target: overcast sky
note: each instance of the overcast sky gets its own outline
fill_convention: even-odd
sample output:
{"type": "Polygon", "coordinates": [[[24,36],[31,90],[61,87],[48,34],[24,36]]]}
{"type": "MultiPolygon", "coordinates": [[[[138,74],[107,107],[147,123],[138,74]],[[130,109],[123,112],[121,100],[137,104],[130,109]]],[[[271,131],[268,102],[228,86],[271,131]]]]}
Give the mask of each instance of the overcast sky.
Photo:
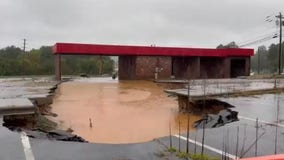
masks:
{"type": "MultiPolygon", "coordinates": [[[[58,42],[70,42],[112,44],[147,45],[155,44],[159,46],[206,47],[215,47],[221,43],[225,44],[234,41],[239,43],[256,39],[257,37],[271,33],[277,29],[275,23],[269,23],[265,21],[266,16],[273,16],[284,10],[284,0],[0,0],[0,49],[9,45],[14,45],[18,47],[22,47],[23,39],[27,38],[27,45],[28,49],[37,48],[43,45],[52,45],[58,42]]],[[[269,41],[276,43],[276,39],[269,41]]]]}

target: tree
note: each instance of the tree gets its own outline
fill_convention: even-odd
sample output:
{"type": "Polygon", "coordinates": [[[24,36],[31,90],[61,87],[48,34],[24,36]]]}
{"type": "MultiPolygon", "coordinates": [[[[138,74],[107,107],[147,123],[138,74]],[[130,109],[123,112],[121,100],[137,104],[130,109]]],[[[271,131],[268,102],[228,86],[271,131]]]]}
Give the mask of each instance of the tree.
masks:
{"type": "Polygon", "coordinates": [[[237,44],[233,41],[229,43],[228,44],[223,46],[222,44],[221,44],[216,47],[217,49],[230,48],[239,48],[237,44]]]}
{"type": "Polygon", "coordinates": [[[251,58],[251,62],[252,64],[251,66],[253,71],[259,73],[257,74],[264,73],[268,73],[270,72],[268,60],[268,51],[266,47],[267,46],[261,45],[263,46],[259,46],[257,51],[255,55],[251,58]]]}
{"type": "Polygon", "coordinates": [[[269,47],[268,53],[269,69],[271,73],[273,73],[277,72],[278,68],[278,46],[280,45],[276,44],[278,45],[274,44],[271,44],[269,47]]]}
{"type": "MultiPolygon", "coordinates": [[[[21,49],[14,46],[10,46],[0,50],[0,76],[23,75],[47,75],[54,74],[54,57],[52,51],[52,47],[48,46],[43,46],[38,49],[34,49],[28,52],[23,53],[21,49]]],[[[66,56],[62,56],[62,67],[63,73],[71,75],[75,74],[77,75],[83,73],[93,75],[97,75],[99,71],[98,70],[99,65],[98,56],[78,56],[80,55],[72,56],[68,55],[66,56]]],[[[102,57],[104,64],[103,73],[106,74],[106,73],[111,74],[113,70],[113,66],[114,62],[108,57],[102,57]]]]}

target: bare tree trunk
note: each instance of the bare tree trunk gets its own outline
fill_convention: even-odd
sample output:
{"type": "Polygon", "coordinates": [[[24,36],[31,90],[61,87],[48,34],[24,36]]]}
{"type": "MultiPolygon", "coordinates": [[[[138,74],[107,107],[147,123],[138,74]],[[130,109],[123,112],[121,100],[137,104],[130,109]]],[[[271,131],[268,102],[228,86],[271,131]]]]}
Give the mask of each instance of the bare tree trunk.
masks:
{"type": "Polygon", "coordinates": [[[238,155],[239,141],[239,126],[237,126],[237,135],[236,148],[236,153],[235,154],[237,160],[238,155]]]}
{"type": "Polygon", "coordinates": [[[260,139],[265,133],[264,131],[261,135],[256,138],[256,139],[248,148],[240,157],[241,159],[252,147],[253,149],[254,144],[255,146],[256,141],[260,139]]]}
{"type": "Polygon", "coordinates": [[[186,153],[189,153],[189,140],[188,142],[189,138],[189,126],[190,128],[189,123],[190,121],[189,114],[188,112],[187,119],[187,138],[186,149],[186,153]]]}
{"type": "Polygon", "coordinates": [[[224,159],[227,160],[227,135],[226,133],[225,138],[224,144],[225,150],[224,149],[225,152],[224,159]]]}
{"type": "Polygon", "coordinates": [[[172,139],[171,126],[171,121],[169,121],[169,127],[170,141],[170,148],[172,148],[172,139]]]}
{"type": "Polygon", "coordinates": [[[259,129],[258,124],[258,117],[256,120],[256,137],[255,150],[255,157],[257,157],[258,143],[258,127],[259,129]]]}
{"type": "Polygon", "coordinates": [[[181,151],[181,137],[180,139],[181,134],[181,130],[180,125],[181,125],[180,118],[179,116],[179,148],[178,149],[180,153],[181,151]]]}
{"type": "Polygon", "coordinates": [[[222,148],[222,160],[225,160],[226,153],[225,152],[225,129],[223,129],[223,135],[222,148]]]}
{"type": "MultiPolygon", "coordinates": [[[[189,143],[188,138],[189,140],[189,135],[190,121],[190,112],[188,112],[187,115],[187,138],[186,149],[186,153],[189,153],[189,143]]],[[[189,107],[191,98],[190,95],[190,79],[188,82],[188,104],[187,105],[189,109],[189,107]]]]}
{"type": "Polygon", "coordinates": [[[243,139],[241,151],[240,156],[241,154],[240,158],[242,158],[243,153],[244,155],[245,143],[247,138],[246,133],[247,125],[245,125],[243,136],[243,139]]]}
{"type": "Polygon", "coordinates": [[[277,97],[277,112],[276,121],[275,136],[275,147],[274,154],[277,154],[277,148],[278,134],[278,130],[279,116],[279,109],[280,111],[279,104],[279,94],[277,97]]]}
{"type": "Polygon", "coordinates": [[[196,130],[195,138],[194,147],[194,153],[196,154],[197,145],[196,141],[197,143],[198,130],[196,130]]]}
{"type": "MultiPolygon", "coordinates": [[[[207,116],[203,116],[204,117],[206,118],[203,120],[202,136],[202,142],[201,155],[205,154],[204,153],[204,148],[205,134],[205,125],[207,122],[207,116]]],[[[206,81],[204,78],[203,83],[203,95],[204,93],[203,98],[203,104],[202,109],[203,115],[204,115],[205,109],[206,94],[206,81]]]]}
{"type": "Polygon", "coordinates": [[[229,128],[227,128],[227,135],[226,139],[227,137],[227,142],[225,146],[226,146],[226,160],[228,159],[229,160],[229,156],[228,158],[227,153],[229,153],[229,145],[230,147],[229,142],[230,141],[229,134],[229,128]]]}

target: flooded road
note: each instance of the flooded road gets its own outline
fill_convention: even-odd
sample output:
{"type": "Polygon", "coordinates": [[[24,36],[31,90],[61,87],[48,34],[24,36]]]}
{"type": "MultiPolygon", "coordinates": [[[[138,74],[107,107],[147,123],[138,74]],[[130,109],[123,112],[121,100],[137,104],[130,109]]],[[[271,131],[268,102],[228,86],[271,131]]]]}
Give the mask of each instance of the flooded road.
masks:
{"type": "MultiPolygon", "coordinates": [[[[168,97],[160,85],[147,81],[117,81],[110,78],[81,78],[61,84],[56,91],[51,111],[59,115],[56,117],[52,117],[59,125],[63,129],[71,128],[74,133],[91,142],[116,144],[119,143],[133,143],[150,141],[155,138],[164,137],[159,139],[167,144],[169,141],[169,125],[171,121],[172,133],[173,135],[178,133],[179,119],[181,123],[182,146],[185,146],[187,115],[178,112],[178,103],[175,97],[168,97]]],[[[244,97],[221,97],[214,100],[207,99],[207,101],[196,101],[197,108],[189,111],[193,112],[200,113],[200,108],[205,108],[207,118],[200,122],[201,115],[190,115],[190,120],[191,132],[189,136],[192,142],[196,139],[200,144],[202,141],[202,128],[205,128],[205,144],[221,151],[214,153],[208,147],[204,153],[220,156],[224,148],[224,143],[230,144],[226,150],[231,154],[241,157],[247,157],[254,156],[257,149],[255,149],[256,131],[258,131],[260,136],[257,143],[258,149],[258,155],[265,155],[277,153],[284,153],[284,110],[283,106],[284,102],[284,94],[265,94],[261,95],[244,97]],[[258,124],[256,128],[256,118],[258,118],[258,124]],[[232,123],[226,125],[226,121],[232,123]],[[197,130],[192,127],[197,126],[197,130]],[[224,137],[230,137],[228,140],[224,137]],[[236,144],[239,144],[238,149],[236,144]]],[[[12,98],[21,98],[27,96],[39,95],[45,92],[54,83],[44,78],[28,79],[19,78],[21,79],[0,79],[2,91],[0,95],[1,99],[12,98]]],[[[174,135],[173,140],[174,148],[178,143],[178,139],[174,135]]],[[[190,149],[192,153],[194,148],[194,143],[191,143],[190,149]]]]}
{"type": "Polygon", "coordinates": [[[265,95],[261,95],[246,97],[225,98],[219,98],[220,100],[225,101],[235,106],[234,110],[238,111],[240,116],[247,119],[254,119],[258,118],[261,120],[271,123],[276,123],[277,112],[278,112],[279,122],[277,123],[284,124],[284,105],[283,107],[284,101],[284,94],[263,94],[265,95]]]}
{"type": "MultiPolygon", "coordinates": [[[[186,129],[187,115],[178,113],[178,104],[174,97],[169,97],[164,93],[163,89],[156,84],[148,81],[118,81],[107,78],[105,79],[82,79],[75,81],[63,83],[59,86],[56,96],[52,105],[52,112],[53,112],[59,115],[54,119],[59,123],[62,128],[71,128],[78,135],[91,142],[106,143],[128,143],[145,142],[160,137],[169,135],[169,127],[171,122],[172,134],[178,133],[179,118],[181,121],[181,127],[183,131],[186,129]]],[[[191,126],[193,126],[194,122],[201,117],[192,115],[190,117],[191,126]]]]}
{"type": "MultiPolygon", "coordinates": [[[[121,81],[84,79],[74,81],[61,84],[53,105],[53,112],[58,113],[57,121],[61,122],[61,126],[65,128],[69,127],[73,129],[75,134],[79,135],[91,142],[110,143],[131,143],[148,141],[152,139],[169,135],[169,122],[171,122],[173,135],[178,133],[179,118],[182,122],[182,136],[186,137],[186,128],[187,116],[178,112],[178,103],[176,99],[172,97],[167,97],[162,88],[155,84],[147,81],[121,81]],[[89,118],[92,118],[92,128],[90,127],[89,118]]],[[[224,150],[223,143],[231,144],[227,149],[230,154],[242,157],[249,157],[255,155],[256,123],[256,117],[259,121],[259,125],[258,129],[261,136],[258,140],[258,155],[263,155],[272,154],[276,151],[279,153],[284,153],[283,139],[284,127],[283,111],[284,94],[265,94],[256,96],[242,97],[220,98],[217,99],[234,106],[232,109],[232,117],[220,110],[217,104],[212,110],[205,110],[210,114],[216,114],[206,120],[206,131],[205,144],[221,151],[224,150]],[[229,118],[233,118],[238,111],[238,120],[229,118]],[[231,121],[232,123],[224,125],[225,120],[231,121]],[[279,120],[277,124],[277,109],[278,111],[279,120]],[[277,143],[275,143],[276,134],[278,139],[277,143]],[[231,137],[227,141],[225,137],[231,137]],[[278,125],[278,131],[275,130],[278,125]],[[240,137],[238,141],[236,137],[240,137]],[[239,144],[238,148],[235,144],[239,144]],[[215,112],[214,108],[218,109],[215,112]]],[[[190,122],[191,130],[190,139],[193,140],[197,137],[197,142],[202,142],[202,131],[203,123],[194,123],[202,117],[190,115],[190,122]],[[199,130],[192,128],[195,124],[199,130]]],[[[191,150],[195,147],[191,145],[191,150]]],[[[173,139],[177,143],[177,139],[173,139]]]]}

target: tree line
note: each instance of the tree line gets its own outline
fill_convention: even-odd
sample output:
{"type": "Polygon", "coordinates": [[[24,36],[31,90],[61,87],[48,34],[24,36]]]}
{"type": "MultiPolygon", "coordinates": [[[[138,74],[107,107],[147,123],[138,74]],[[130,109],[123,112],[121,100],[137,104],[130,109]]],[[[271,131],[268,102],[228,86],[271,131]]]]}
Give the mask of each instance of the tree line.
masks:
{"type": "MultiPolygon", "coordinates": [[[[252,72],[258,73],[259,71],[259,74],[264,74],[277,73],[278,69],[279,57],[279,44],[271,44],[268,48],[265,46],[259,46],[254,56],[252,56],[251,61],[251,68],[252,72]]],[[[282,43],[282,48],[284,47],[284,43],[282,43]]],[[[284,62],[283,59],[283,55],[282,58],[282,63],[284,62]]],[[[283,64],[282,65],[283,67],[283,64]]]]}
{"type": "MultiPolygon", "coordinates": [[[[52,46],[43,46],[38,49],[33,49],[30,51],[24,53],[20,48],[13,46],[10,46],[0,49],[0,76],[9,76],[32,75],[54,75],[54,57],[52,51],[52,46]]],[[[86,74],[90,75],[107,74],[112,74],[113,70],[114,61],[109,57],[101,56],[103,57],[96,56],[72,55],[74,56],[68,55],[63,55],[62,58],[62,73],[66,75],[75,75],[86,74]],[[100,67],[103,69],[100,71],[100,67]]]]}
{"type": "MultiPolygon", "coordinates": [[[[0,49],[0,76],[7,76],[30,75],[54,75],[54,58],[51,46],[43,46],[38,49],[33,49],[30,51],[24,53],[21,48],[13,46],[10,46],[0,49]]],[[[100,56],[64,55],[62,58],[62,73],[66,75],[74,75],[85,74],[92,75],[107,74],[111,74],[113,70],[114,61],[109,57],[105,56],[99,57],[100,56]],[[101,72],[100,68],[103,61],[103,66],[101,72]]],[[[279,58],[278,54],[279,48],[279,44],[272,44],[268,47],[264,46],[259,46],[255,53],[251,58],[251,71],[257,73],[261,74],[265,74],[276,73],[278,70],[278,64],[279,58]]],[[[234,42],[224,45],[220,44],[217,48],[238,48],[238,45],[234,42]]],[[[283,59],[284,55],[282,57],[282,63],[284,63],[283,59]]],[[[284,48],[284,43],[282,43],[282,47],[284,48]]]]}

